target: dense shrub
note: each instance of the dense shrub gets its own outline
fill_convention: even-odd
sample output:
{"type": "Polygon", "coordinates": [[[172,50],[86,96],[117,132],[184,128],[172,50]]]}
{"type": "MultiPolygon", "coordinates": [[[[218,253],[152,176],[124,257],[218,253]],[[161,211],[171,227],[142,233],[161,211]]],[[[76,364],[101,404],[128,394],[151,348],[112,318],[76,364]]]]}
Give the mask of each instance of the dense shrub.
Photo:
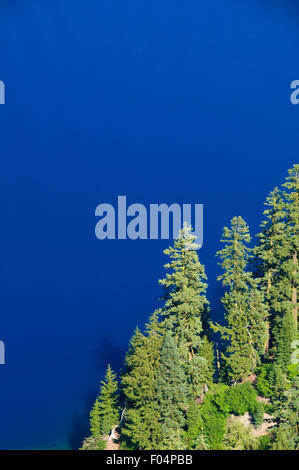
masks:
{"type": "Polygon", "coordinates": [[[226,397],[229,387],[222,384],[217,384],[212,387],[205,397],[204,403],[198,406],[199,414],[198,413],[199,425],[199,434],[200,442],[195,439],[196,448],[200,448],[199,443],[202,449],[205,444],[210,449],[221,449],[223,437],[225,432],[226,424],[226,420],[229,415],[229,406],[227,403],[226,397]],[[202,442],[204,439],[204,444],[202,442]]]}
{"type": "Polygon", "coordinates": [[[257,376],[256,387],[258,391],[263,397],[270,398],[273,393],[273,384],[269,384],[269,374],[273,367],[272,364],[263,364],[258,370],[257,376]]]}
{"type": "Polygon", "coordinates": [[[264,418],[264,407],[263,403],[259,402],[256,402],[256,404],[255,408],[252,412],[253,423],[255,426],[256,427],[260,426],[263,422],[264,418]]]}
{"type": "Polygon", "coordinates": [[[217,450],[221,449],[222,440],[225,432],[227,415],[220,412],[215,404],[212,400],[208,399],[207,398],[201,408],[201,416],[203,423],[203,432],[209,449],[217,450]]]}
{"type": "Polygon", "coordinates": [[[288,389],[290,385],[289,381],[292,377],[296,371],[293,365],[289,365],[287,369],[287,375],[277,364],[270,363],[264,364],[258,368],[257,375],[256,388],[261,396],[268,398],[273,398],[278,395],[279,395],[288,389]]]}
{"type": "MultiPolygon", "coordinates": [[[[245,383],[230,387],[222,384],[214,385],[205,397],[204,403],[198,406],[196,411],[195,406],[190,406],[188,414],[188,421],[189,425],[186,434],[186,441],[190,446],[190,441],[194,449],[199,436],[203,439],[209,449],[223,449],[224,437],[227,431],[226,423],[230,413],[239,416],[249,412],[256,427],[263,423],[264,408],[263,404],[257,401],[257,392],[253,386],[249,383],[245,383]]],[[[240,435],[236,433],[239,439],[240,435]]],[[[251,444],[247,446],[250,449],[251,444]]]]}
{"type": "Polygon", "coordinates": [[[84,440],[81,448],[79,449],[82,450],[105,450],[107,443],[107,442],[100,437],[89,437],[84,440]]]}
{"type": "Polygon", "coordinates": [[[252,414],[256,407],[257,402],[256,398],[258,394],[251,384],[247,383],[236,385],[236,386],[232,387],[228,390],[226,400],[229,407],[230,413],[238,416],[245,414],[247,411],[252,414]]]}
{"type": "Polygon", "coordinates": [[[202,420],[200,416],[200,406],[197,406],[194,400],[191,400],[188,405],[187,420],[187,429],[184,436],[184,441],[188,449],[196,448],[198,436],[200,436],[203,425],[202,420]]]}
{"type": "Polygon", "coordinates": [[[252,436],[250,429],[241,423],[237,421],[233,420],[228,420],[225,435],[223,441],[223,450],[257,450],[259,446],[259,441],[252,436]]]}
{"type": "Polygon", "coordinates": [[[292,383],[294,380],[298,375],[298,364],[289,364],[287,367],[287,376],[288,380],[292,383]]]}
{"type": "Polygon", "coordinates": [[[268,435],[261,436],[258,440],[259,441],[259,445],[258,450],[267,450],[271,449],[272,442],[271,439],[271,435],[268,434],[268,435]]]}

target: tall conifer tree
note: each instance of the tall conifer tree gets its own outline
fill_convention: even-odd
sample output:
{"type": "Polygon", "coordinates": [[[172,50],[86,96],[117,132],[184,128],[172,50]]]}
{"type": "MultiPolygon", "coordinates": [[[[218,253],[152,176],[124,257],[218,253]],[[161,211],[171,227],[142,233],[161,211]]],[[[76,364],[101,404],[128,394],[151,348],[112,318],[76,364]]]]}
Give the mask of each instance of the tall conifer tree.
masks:
{"type": "Polygon", "coordinates": [[[270,338],[271,354],[277,364],[285,370],[286,365],[290,362],[290,346],[297,334],[297,317],[298,301],[297,297],[298,279],[298,251],[299,235],[298,231],[299,223],[299,185],[298,181],[299,165],[295,165],[289,172],[283,191],[276,187],[265,203],[268,207],[264,213],[267,219],[262,223],[262,231],[258,236],[259,240],[255,252],[258,269],[258,275],[261,279],[264,287],[266,299],[270,314],[270,338]]]}
{"type": "Polygon", "coordinates": [[[299,450],[299,377],[297,376],[294,380],[289,390],[280,397],[281,398],[274,403],[275,408],[274,417],[277,426],[275,430],[275,438],[273,446],[273,450],[299,450]]]}
{"type": "Polygon", "coordinates": [[[289,251],[288,256],[288,261],[286,264],[285,269],[291,281],[291,304],[295,326],[297,331],[298,315],[298,282],[299,278],[298,267],[299,233],[299,164],[295,164],[293,168],[289,170],[289,174],[284,185],[283,185],[286,189],[285,193],[284,193],[286,201],[287,235],[287,243],[289,251]]]}
{"type": "Polygon", "coordinates": [[[263,294],[259,288],[258,282],[247,269],[251,251],[247,246],[251,240],[248,226],[240,216],[232,219],[230,228],[225,227],[223,231],[223,237],[221,241],[225,244],[225,248],[216,254],[220,257],[224,274],[218,278],[227,289],[222,300],[226,313],[227,327],[216,325],[214,329],[221,332],[224,339],[228,340],[223,357],[228,378],[234,383],[242,380],[252,373],[259,362],[260,356],[264,351],[266,333],[265,322],[267,311],[265,307],[263,294]]]}
{"type": "Polygon", "coordinates": [[[116,375],[112,370],[110,365],[108,365],[105,378],[101,383],[102,384],[99,397],[96,400],[90,414],[90,423],[91,433],[93,437],[99,437],[100,435],[109,434],[112,428],[118,424],[119,417],[118,404],[118,387],[116,375]]]}
{"type": "Polygon", "coordinates": [[[161,427],[160,448],[179,450],[183,448],[183,434],[182,430],[186,423],[186,412],[188,405],[188,387],[184,371],[181,365],[179,352],[175,341],[170,332],[168,332],[165,337],[161,352],[161,361],[157,376],[157,386],[156,390],[157,406],[160,418],[159,419],[161,427]]]}
{"type": "Polygon", "coordinates": [[[196,247],[195,238],[190,232],[192,228],[184,226],[173,246],[163,252],[170,257],[170,262],[165,265],[167,272],[166,277],[158,282],[165,288],[164,305],[160,312],[163,318],[166,330],[171,332],[175,339],[178,349],[181,363],[184,368],[191,392],[195,396],[201,395],[206,385],[211,384],[213,373],[213,350],[207,346],[208,338],[204,342],[202,338],[210,333],[203,330],[203,320],[205,327],[208,323],[208,301],[206,297],[207,279],[203,265],[199,262],[196,247]]]}
{"type": "Polygon", "coordinates": [[[285,228],[282,192],[276,187],[270,194],[265,203],[267,209],[263,212],[266,217],[261,224],[262,231],[257,235],[258,239],[258,243],[254,249],[253,267],[255,276],[260,279],[261,287],[263,289],[269,313],[269,320],[267,324],[266,351],[268,354],[270,347],[272,348],[275,342],[273,332],[279,299],[279,291],[278,287],[281,268],[281,262],[283,258],[283,243],[285,236],[285,228]]]}
{"type": "Polygon", "coordinates": [[[139,449],[149,450],[157,448],[160,435],[160,427],[158,423],[158,413],[156,403],[156,375],[159,364],[162,339],[162,331],[158,320],[158,316],[155,312],[146,328],[146,335],[142,334],[138,328],[131,341],[125,364],[125,372],[122,379],[122,388],[125,399],[126,410],[125,415],[123,433],[129,439],[133,446],[139,449]]]}

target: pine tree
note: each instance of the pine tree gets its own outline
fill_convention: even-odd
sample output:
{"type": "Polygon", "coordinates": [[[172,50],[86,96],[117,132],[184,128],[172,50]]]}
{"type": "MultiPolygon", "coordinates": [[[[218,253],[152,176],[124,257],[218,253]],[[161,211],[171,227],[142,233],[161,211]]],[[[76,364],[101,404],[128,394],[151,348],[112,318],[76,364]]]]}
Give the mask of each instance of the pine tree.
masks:
{"type": "Polygon", "coordinates": [[[285,393],[281,395],[275,403],[275,408],[274,418],[276,422],[275,437],[273,446],[273,450],[299,450],[299,378],[297,375],[290,389],[285,393]]]}
{"type": "Polygon", "coordinates": [[[273,366],[269,369],[268,382],[270,384],[272,391],[271,395],[277,405],[278,402],[284,399],[284,396],[289,384],[286,373],[280,365],[276,361],[270,365],[273,366]]]}
{"type": "Polygon", "coordinates": [[[202,361],[202,365],[200,373],[201,383],[205,385],[203,391],[206,392],[208,388],[212,385],[215,372],[215,362],[214,345],[212,341],[208,339],[208,336],[204,335],[202,337],[202,342],[199,348],[199,357],[202,357],[206,362],[202,361]]]}
{"type": "Polygon", "coordinates": [[[203,329],[203,320],[207,330],[208,322],[208,301],[206,297],[207,284],[204,266],[199,262],[196,250],[195,237],[189,233],[192,228],[185,226],[180,232],[179,237],[174,243],[174,245],[163,252],[170,257],[170,262],[165,265],[167,272],[166,277],[158,282],[166,289],[163,299],[165,303],[161,311],[164,322],[165,329],[173,334],[179,351],[180,361],[184,368],[191,392],[195,396],[200,396],[206,386],[211,382],[214,371],[213,360],[210,349],[206,358],[204,355],[207,351],[207,343],[209,332],[203,329]],[[202,340],[205,335],[207,338],[204,345],[202,340]]]}
{"type": "Polygon", "coordinates": [[[227,375],[230,381],[234,383],[240,381],[252,373],[259,362],[264,350],[266,330],[265,323],[267,312],[264,302],[264,297],[257,281],[248,270],[248,262],[252,253],[247,245],[251,240],[248,226],[240,216],[232,219],[230,228],[224,227],[222,242],[225,244],[225,248],[216,254],[220,257],[224,274],[218,278],[227,289],[222,301],[226,311],[226,319],[228,326],[224,327],[219,325],[214,326],[215,331],[220,331],[224,339],[228,340],[223,358],[227,375]]]}
{"type": "Polygon", "coordinates": [[[286,202],[287,235],[286,239],[288,252],[288,261],[285,266],[285,270],[288,275],[291,282],[291,291],[289,295],[292,309],[295,327],[297,332],[298,314],[298,296],[297,292],[299,275],[298,270],[298,260],[299,238],[299,164],[295,164],[293,168],[289,170],[289,174],[283,187],[287,190],[284,194],[286,202]]]}
{"type": "Polygon", "coordinates": [[[203,434],[202,430],[203,426],[202,421],[200,417],[200,407],[193,398],[188,402],[188,407],[186,423],[187,431],[186,429],[185,440],[187,449],[195,449],[199,443],[198,438],[203,434]]]}
{"type": "Polygon", "coordinates": [[[101,423],[100,414],[99,403],[99,399],[97,398],[90,412],[90,428],[91,434],[93,437],[97,437],[101,436],[101,428],[100,421],[101,423]]]}
{"type": "Polygon", "coordinates": [[[179,450],[184,448],[182,437],[183,431],[186,421],[186,412],[188,404],[188,388],[184,371],[180,363],[180,355],[174,339],[169,331],[165,336],[161,352],[160,366],[157,373],[157,382],[156,393],[157,405],[160,418],[161,431],[160,448],[175,450],[179,450]]]}
{"type": "Polygon", "coordinates": [[[281,246],[282,253],[280,261],[279,281],[277,286],[278,296],[278,302],[275,303],[277,313],[274,320],[273,328],[275,361],[285,370],[286,366],[290,363],[291,344],[297,338],[298,326],[298,302],[297,293],[299,276],[298,271],[299,221],[299,165],[296,165],[288,172],[289,174],[284,185],[286,189],[283,194],[284,198],[283,208],[285,215],[284,221],[285,223],[284,236],[281,246]]]}
{"type": "Polygon", "coordinates": [[[254,255],[253,268],[255,271],[255,276],[260,279],[261,287],[265,295],[265,301],[267,305],[269,313],[269,321],[267,321],[267,333],[265,349],[268,354],[270,347],[272,348],[275,342],[273,332],[274,323],[275,323],[277,303],[279,302],[279,291],[278,286],[280,271],[281,261],[283,257],[283,241],[285,237],[285,227],[284,218],[285,214],[283,208],[283,196],[281,191],[276,187],[270,194],[265,203],[267,208],[264,212],[266,218],[261,224],[262,231],[257,235],[258,239],[258,243],[254,249],[254,255]]]}
{"type": "Polygon", "coordinates": [[[117,395],[118,387],[115,373],[111,369],[110,365],[108,365],[105,378],[101,383],[100,395],[96,400],[90,414],[90,426],[92,437],[99,437],[100,435],[109,434],[113,426],[117,425],[119,419],[118,402],[118,397],[117,395]]]}
{"type": "Polygon", "coordinates": [[[270,343],[271,349],[270,353],[274,358],[275,362],[284,370],[290,361],[290,346],[297,333],[297,298],[298,272],[297,268],[298,260],[298,250],[299,236],[298,232],[299,220],[299,185],[298,181],[299,165],[295,165],[289,172],[289,175],[283,187],[287,189],[283,191],[277,188],[272,192],[266,202],[268,209],[264,212],[266,219],[262,224],[262,231],[258,236],[259,240],[255,250],[255,258],[258,269],[258,275],[261,279],[265,293],[265,297],[270,313],[270,343]]]}
{"type": "Polygon", "coordinates": [[[137,329],[131,341],[125,364],[125,372],[122,379],[122,388],[125,399],[125,403],[126,409],[124,427],[122,432],[135,448],[147,450],[158,448],[160,433],[160,427],[158,421],[159,416],[157,411],[155,394],[156,390],[156,375],[159,364],[162,341],[162,329],[158,319],[157,313],[154,313],[149,323],[146,328],[146,336],[137,329]]]}

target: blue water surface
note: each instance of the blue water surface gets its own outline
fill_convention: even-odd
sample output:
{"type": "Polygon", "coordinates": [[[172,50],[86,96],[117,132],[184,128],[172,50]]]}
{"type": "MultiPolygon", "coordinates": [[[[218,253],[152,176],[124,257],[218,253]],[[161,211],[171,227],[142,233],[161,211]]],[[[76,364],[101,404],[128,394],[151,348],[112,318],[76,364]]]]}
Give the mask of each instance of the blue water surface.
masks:
{"type": "Polygon", "coordinates": [[[6,345],[6,364],[0,367],[0,449],[77,448],[87,432],[88,412],[108,361],[116,370],[120,367],[127,344],[136,324],[142,327],[149,314],[159,305],[160,289],[156,282],[162,275],[167,241],[97,240],[94,234],[96,206],[104,201],[116,205],[117,195],[126,195],[129,203],[204,203],[204,246],[199,252],[200,260],[205,263],[210,282],[209,294],[214,318],[220,315],[218,298],[221,291],[215,280],[218,270],[215,256],[223,226],[235,215],[242,215],[256,233],[266,194],[284,179],[287,169],[298,161],[299,139],[299,108],[290,103],[290,82],[298,78],[299,6],[296,0],[105,0],[0,0],[0,79],[6,84],[6,104],[0,106],[1,167],[0,172],[1,244],[0,277],[0,338],[6,345]]]}

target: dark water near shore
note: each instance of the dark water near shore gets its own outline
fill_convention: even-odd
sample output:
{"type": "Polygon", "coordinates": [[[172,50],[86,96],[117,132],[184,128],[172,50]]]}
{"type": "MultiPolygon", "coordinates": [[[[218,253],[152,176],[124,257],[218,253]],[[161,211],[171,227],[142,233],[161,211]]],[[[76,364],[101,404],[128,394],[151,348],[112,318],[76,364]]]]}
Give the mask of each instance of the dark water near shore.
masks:
{"type": "Polygon", "coordinates": [[[214,253],[218,249],[222,226],[234,215],[242,215],[256,232],[265,195],[284,178],[287,168],[298,162],[299,138],[299,108],[290,104],[290,82],[299,78],[299,69],[297,48],[299,39],[299,9],[296,1],[236,0],[150,1],[2,0],[0,6],[0,78],[6,85],[6,106],[0,106],[1,163],[0,178],[1,230],[0,339],[6,344],[6,366],[0,366],[0,449],[77,448],[87,431],[88,412],[107,362],[117,369],[121,364],[128,341],[137,323],[141,326],[157,305],[160,291],[156,281],[162,274],[164,241],[99,241],[94,237],[95,207],[102,202],[116,204],[118,195],[127,195],[128,203],[204,203],[204,245],[199,254],[210,279],[209,295],[215,317],[220,315],[217,300],[219,289],[215,282],[217,267],[214,253]]]}

